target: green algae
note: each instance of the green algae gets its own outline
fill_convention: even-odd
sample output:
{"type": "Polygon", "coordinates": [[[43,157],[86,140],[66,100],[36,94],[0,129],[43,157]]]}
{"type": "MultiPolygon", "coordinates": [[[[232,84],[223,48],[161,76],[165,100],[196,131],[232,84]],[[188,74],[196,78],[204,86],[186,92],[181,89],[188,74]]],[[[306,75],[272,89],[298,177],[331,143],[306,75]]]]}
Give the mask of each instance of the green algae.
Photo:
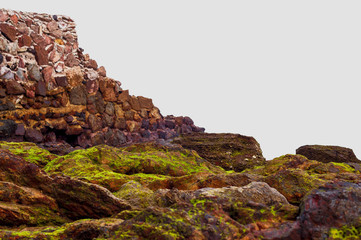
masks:
{"type": "Polygon", "coordinates": [[[341,239],[343,240],[347,240],[360,239],[361,237],[361,227],[355,228],[357,227],[352,226],[348,226],[346,225],[339,228],[331,228],[329,231],[329,238],[327,239],[337,240],[341,239]]]}

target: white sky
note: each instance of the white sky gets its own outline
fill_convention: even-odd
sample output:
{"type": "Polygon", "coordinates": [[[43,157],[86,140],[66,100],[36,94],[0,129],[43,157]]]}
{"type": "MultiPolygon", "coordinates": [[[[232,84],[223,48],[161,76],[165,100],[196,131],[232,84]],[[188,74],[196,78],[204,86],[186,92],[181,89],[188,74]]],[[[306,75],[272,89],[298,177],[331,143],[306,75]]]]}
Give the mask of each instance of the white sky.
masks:
{"type": "Polygon", "coordinates": [[[294,153],[299,146],[307,144],[324,144],[351,147],[361,159],[361,116],[360,112],[361,46],[361,1],[307,0],[298,1],[282,0],[265,1],[257,0],[248,1],[234,0],[189,0],[175,1],[171,0],[85,1],[66,0],[58,1],[2,1],[0,8],[68,15],[76,21],[80,45],[100,65],[105,65],[109,77],[121,81],[124,89],[130,89],[131,94],[151,97],[164,116],[168,114],[190,116],[198,126],[204,126],[207,132],[229,132],[252,136],[260,143],[265,157],[269,159],[288,153],[294,153]]]}

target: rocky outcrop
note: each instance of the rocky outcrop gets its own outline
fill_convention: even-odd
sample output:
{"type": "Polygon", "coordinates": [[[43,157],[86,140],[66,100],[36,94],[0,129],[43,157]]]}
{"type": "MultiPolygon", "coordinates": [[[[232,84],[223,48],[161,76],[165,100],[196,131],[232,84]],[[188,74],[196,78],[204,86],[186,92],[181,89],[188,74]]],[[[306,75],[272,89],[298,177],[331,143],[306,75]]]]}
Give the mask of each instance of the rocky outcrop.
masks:
{"type": "Polygon", "coordinates": [[[304,156],[308,158],[309,159],[318,161],[326,163],[329,162],[336,162],[345,163],[350,162],[361,163],[360,161],[355,155],[352,149],[347,148],[338,146],[334,146],[314,145],[306,145],[300,147],[296,150],[296,154],[299,154],[304,156]]]}
{"type": "Polygon", "coordinates": [[[237,134],[220,134],[198,133],[192,134],[185,134],[180,137],[175,139],[173,142],[181,145],[185,148],[195,150],[202,157],[214,164],[228,170],[233,170],[239,172],[251,167],[262,165],[265,163],[265,159],[262,154],[262,151],[258,142],[252,137],[244,136],[237,134]]]}
{"type": "Polygon", "coordinates": [[[107,76],[105,68],[101,66],[79,47],[74,21],[66,16],[18,12],[1,9],[0,36],[0,140],[28,141],[38,143],[51,150],[62,143],[85,148],[101,144],[116,146],[137,142],[151,141],[158,139],[169,139],[184,133],[204,131],[204,129],[196,127],[191,119],[187,117],[162,116],[150,98],[131,96],[128,90],[121,89],[121,83],[107,76]]]}

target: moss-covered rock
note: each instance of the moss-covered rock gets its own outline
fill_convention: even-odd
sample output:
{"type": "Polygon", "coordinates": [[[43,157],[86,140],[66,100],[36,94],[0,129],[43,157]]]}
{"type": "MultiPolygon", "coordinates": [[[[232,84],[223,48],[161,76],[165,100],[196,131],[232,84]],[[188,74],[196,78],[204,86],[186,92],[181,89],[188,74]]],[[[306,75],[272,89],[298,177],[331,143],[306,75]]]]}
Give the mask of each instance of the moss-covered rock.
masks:
{"type": "Polygon", "coordinates": [[[27,161],[35,164],[39,166],[39,167],[43,167],[48,163],[59,156],[52,154],[47,150],[43,149],[39,147],[34,143],[26,142],[10,142],[0,141],[0,149],[4,149],[8,150],[15,155],[19,156],[26,160],[27,161]]]}
{"type": "Polygon", "coordinates": [[[46,165],[44,170],[51,174],[64,174],[68,176],[76,177],[94,183],[102,185],[112,191],[118,191],[123,184],[131,180],[137,181],[145,185],[149,184],[154,181],[162,180],[177,176],[183,176],[191,174],[214,173],[226,173],[220,168],[214,166],[200,157],[193,151],[187,150],[180,148],[175,149],[157,144],[153,143],[139,144],[123,148],[116,148],[103,145],[90,148],[83,150],[77,150],[65,156],[58,157],[46,165]]]}

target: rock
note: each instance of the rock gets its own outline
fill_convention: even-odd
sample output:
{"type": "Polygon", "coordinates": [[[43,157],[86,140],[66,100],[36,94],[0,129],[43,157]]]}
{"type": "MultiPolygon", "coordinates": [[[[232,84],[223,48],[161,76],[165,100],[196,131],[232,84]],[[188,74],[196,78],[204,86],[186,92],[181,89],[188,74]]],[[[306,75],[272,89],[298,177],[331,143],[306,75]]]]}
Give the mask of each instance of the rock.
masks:
{"type": "Polygon", "coordinates": [[[93,70],[97,70],[98,69],[98,65],[96,61],[92,59],[90,59],[85,63],[85,67],[95,69],[93,70]]]}
{"type": "Polygon", "coordinates": [[[38,81],[42,80],[42,76],[39,69],[38,65],[34,64],[30,64],[29,66],[28,64],[27,70],[28,68],[28,73],[29,79],[34,81],[38,81]]]}
{"type": "Polygon", "coordinates": [[[68,67],[72,67],[70,68],[78,66],[80,62],[79,61],[71,52],[70,54],[68,54],[65,60],[65,65],[68,67]]]}
{"type": "Polygon", "coordinates": [[[102,125],[102,120],[94,115],[90,114],[88,118],[88,121],[89,125],[93,132],[95,132],[101,130],[103,128],[102,125]]]}
{"type": "Polygon", "coordinates": [[[15,132],[15,135],[20,136],[24,136],[25,134],[25,128],[23,124],[18,124],[15,132]]]}
{"type": "Polygon", "coordinates": [[[88,93],[91,94],[96,93],[99,89],[99,82],[95,80],[95,81],[88,80],[86,83],[86,88],[88,93]]]}
{"type": "Polygon", "coordinates": [[[104,67],[105,66],[100,66],[102,67],[99,67],[97,71],[98,71],[99,75],[103,77],[106,77],[106,71],[104,67]]]}
{"type": "Polygon", "coordinates": [[[67,76],[55,76],[55,80],[58,86],[61,87],[67,87],[68,85],[68,83],[67,76]]]}
{"type": "Polygon", "coordinates": [[[46,83],[44,81],[40,81],[38,82],[37,82],[35,86],[36,86],[36,90],[35,91],[36,95],[44,96],[45,98],[47,90],[46,89],[46,83]]]}
{"type": "Polygon", "coordinates": [[[129,102],[131,106],[131,108],[137,111],[140,111],[141,108],[140,103],[138,98],[134,96],[131,96],[129,100],[129,102]]]}
{"type": "Polygon", "coordinates": [[[28,129],[26,129],[25,135],[25,139],[28,141],[38,143],[43,142],[44,139],[42,134],[39,130],[30,128],[28,129]]]}
{"type": "Polygon", "coordinates": [[[105,110],[105,114],[106,112],[109,116],[113,116],[114,114],[115,109],[114,108],[114,104],[110,102],[109,101],[106,105],[105,110]]]}
{"type": "Polygon", "coordinates": [[[306,196],[301,206],[301,211],[299,219],[301,228],[301,233],[302,239],[325,239],[326,237],[330,237],[330,228],[343,230],[341,229],[345,226],[351,229],[352,227],[357,228],[361,227],[359,219],[361,215],[361,184],[340,182],[327,185],[318,189],[314,190],[306,196]]]}
{"type": "Polygon", "coordinates": [[[16,81],[15,80],[11,80],[11,81],[6,82],[6,89],[8,94],[13,95],[17,95],[24,94],[25,92],[24,88],[16,81]]]}
{"type": "Polygon", "coordinates": [[[9,24],[5,23],[0,23],[0,28],[1,32],[6,38],[12,42],[16,41],[16,38],[17,32],[16,28],[9,24]]]}
{"type": "Polygon", "coordinates": [[[195,150],[202,157],[214,164],[228,170],[242,171],[248,168],[265,164],[265,160],[262,155],[262,152],[258,143],[253,137],[249,137],[236,134],[219,134],[197,133],[193,133],[189,135],[185,135],[175,139],[173,142],[181,145],[185,148],[195,150]]]}
{"type": "Polygon", "coordinates": [[[139,183],[134,181],[130,181],[121,186],[121,187],[114,195],[129,202],[132,206],[140,208],[144,208],[155,205],[155,199],[154,201],[153,191],[143,186],[139,183]]]}
{"type": "Polygon", "coordinates": [[[97,72],[93,70],[89,70],[87,73],[87,77],[90,81],[94,81],[98,79],[99,77],[98,73],[97,72]]]}
{"type": "Polygon", "coordinates": [[[57,86],[56,82],[53,75],[54,73],[54,68],[51,66],[46,66],[42,71],[44,82],[45,80],[47,90],[50,90],[48,91],[55,89],[57,86]]]}
{"type": "Polygon", "coordinates": [[[30,47],[32,42],[32,40],[30,36],[23,34],[25,35],[23,35],[18,39],[18,43],[19,47],[24,47],[22,46],[30,47]]]}
{"type": "Polygon", "coordinates": [[[40,45],[36,45],[34,46],[35,50],[35,53],[36,59],[39,65],[47,65],[48,63],[48,54],[45,49],[45,48],[40,45]]]}
{"type": "Polygon", "coordinates": [[[76,105],[86,105],[87,103],[87,95],[86,90],[84,86],[77,86],[72,89],[69,94],[70,103],[76,105]]]}
{"type": "Polygon", "coordinates": [[[304,156],[311,160],[314,160],[327,163],[328,162],[350,162],[361,163],[357,158],[354,153],[353,150],[348,148],[336,146],[311,145],[306,145],[301,147],[296,150],[296,154],[299,154],[304,156]]]}
{"type": "Polygon", "coordinates": [[[58,23],[56,21],[52,21],[48,23],[47,26],[48,30],[51,32],[56,31],[58,28],[58,23]]]}
{"type": "Polygon", "coordinates": [[[2,54],[0,52],[0,65],[2,63],[4,58],[2,54]]]}
{"type": "Polygon", "coordinates": [[[82,71],[80,67],[79,66],[71,68],[70,68],[64,71],[66,75],[70,86],[73,87],[80,85],[81,85],[84,80],[82,71]]]}
{"type": "Polygon", "coordinates": [[[152,100],[153,99],[143,97],[139,96],[141,97],[138,97],[139,103],[141,108],[146,108],[144,109],[151,110],[154,106],[152,100]]]}
{"type": "Polygon", "coordinates": [[[8,137],[12,136],[15,132],[17,127],[15,122],[12,120],[0,120],[0,139],[5,138],[3,137],[8,137]]]}
{"type": "Polygon", "coordinates": [[[117,101],[117,97],[115,91],[115,82],[108,78],[102,78],[99,82],[99,88],[101,92],[103,95],[105,101],[113,102],[117,101]]]}

